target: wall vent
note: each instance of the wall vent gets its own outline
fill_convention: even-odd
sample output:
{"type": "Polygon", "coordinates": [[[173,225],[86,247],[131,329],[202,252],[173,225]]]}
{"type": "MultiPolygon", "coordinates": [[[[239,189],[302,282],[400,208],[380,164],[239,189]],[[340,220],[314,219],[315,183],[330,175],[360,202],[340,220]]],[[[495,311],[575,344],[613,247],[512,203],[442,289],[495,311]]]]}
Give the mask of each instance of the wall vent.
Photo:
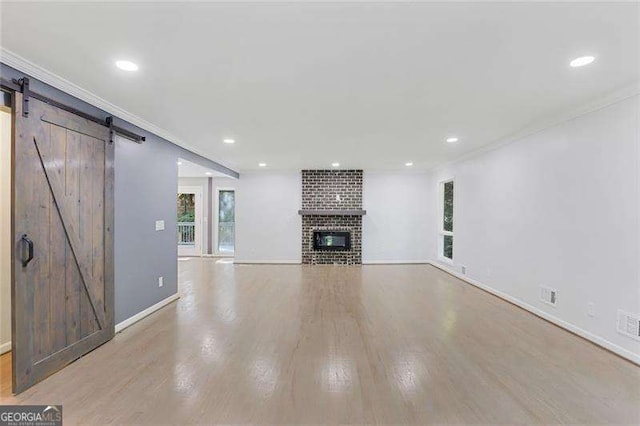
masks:
{"type": "Polygon", "coordinates": [[[541,286],[540,299],[543,302],[552,306],[556,306],[557,305],[558,295],[558,291],[555,289],[549,287],[543,286],[541,286]]]}
{"type": "Polygon", "coordinates": [[[617,323],[617,331],[620,333],[640,341],[640,315],[634,315],[630,313],[620,310],[618,310],[617,323]]]}

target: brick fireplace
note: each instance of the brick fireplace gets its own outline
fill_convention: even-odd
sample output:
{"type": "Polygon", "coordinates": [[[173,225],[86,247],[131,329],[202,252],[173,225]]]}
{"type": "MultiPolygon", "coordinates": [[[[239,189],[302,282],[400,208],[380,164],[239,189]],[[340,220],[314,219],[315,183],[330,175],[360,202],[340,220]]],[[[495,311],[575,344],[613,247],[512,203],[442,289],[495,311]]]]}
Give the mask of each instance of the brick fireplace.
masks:
{"type": "Polygon", "coordinates": [[[353,265],[362,263],[362,215],[366,213],[362,209],[362,186],[363,170],[302,170],[302,209],[300,213],[302,217],[302,264],[338,264],[353,265]],[[336,241],[341,240],[346,231],[349,235],[349,249],[331,247],[331,235],[336,234],[336,241]],[[325,238],[324,242],[329,244],[320,245],[318,239],[321,235],[325,238]],[[317,235],[314,249],[314,231],[317,235]]]}

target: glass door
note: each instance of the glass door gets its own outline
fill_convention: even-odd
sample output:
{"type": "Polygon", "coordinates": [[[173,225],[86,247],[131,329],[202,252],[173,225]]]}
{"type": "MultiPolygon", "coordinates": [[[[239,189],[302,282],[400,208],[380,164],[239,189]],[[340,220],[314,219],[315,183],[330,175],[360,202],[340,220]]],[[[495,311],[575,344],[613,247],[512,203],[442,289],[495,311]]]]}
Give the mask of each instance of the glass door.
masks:
{"type": "Polygon", "coordinates": [[[217,244],[216,248],[218,254],[227,255],[233,255],[235,248],[235,191],[228,189],[218,189],[217,206],[218,204],[217,225],[217,244]]]}
{"type": "Polygon", "coordinates": [[[177,233],[178,255],[188,256],[189,255],[201,255],[201,239],[202,232],[201,228],[202,220],[201,216],[202,208],[201,204],[202,196],[202,189],[199,187],[179,187],[177,198],[177,233]]]}

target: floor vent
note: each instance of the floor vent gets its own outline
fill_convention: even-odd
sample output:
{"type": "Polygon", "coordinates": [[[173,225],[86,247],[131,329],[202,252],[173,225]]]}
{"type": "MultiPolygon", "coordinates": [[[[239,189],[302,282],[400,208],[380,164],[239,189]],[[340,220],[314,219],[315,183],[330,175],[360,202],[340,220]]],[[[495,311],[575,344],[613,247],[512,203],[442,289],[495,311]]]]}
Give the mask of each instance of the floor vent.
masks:
{"type": "Polygon", "coordinates": [[[541,289],[540,298],[543,302],[556,307],[558,295],[558,291],[555,289],[549,287],[543,286],[541,286],[541,289]]]}
{"type": "Polygon", "coordinates": [[[626,335],[637,340],[640,340],[640,317],[618,309],[617,327],[617,331],[622,334],[626,335]]]}

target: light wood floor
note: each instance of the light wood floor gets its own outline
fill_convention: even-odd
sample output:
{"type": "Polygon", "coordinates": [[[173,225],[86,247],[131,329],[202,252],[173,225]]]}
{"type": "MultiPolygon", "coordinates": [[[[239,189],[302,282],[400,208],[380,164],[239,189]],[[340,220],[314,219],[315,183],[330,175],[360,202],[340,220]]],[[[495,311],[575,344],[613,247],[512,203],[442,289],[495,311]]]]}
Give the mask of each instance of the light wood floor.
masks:
{"type": "Polygon", "coordinates": [[[144,423],[287,423],[291,424],[346,423],[459,423],[509,424],[520,423],[640,423],[640,367],[427,265],[409,265],[350,267],[318,266],[235,265],[214,259],[180,260],[181,299],[117,335],[114,339],[18,397],[3,396],[1,402],[64,404],[65,424],[144,423]]]}

